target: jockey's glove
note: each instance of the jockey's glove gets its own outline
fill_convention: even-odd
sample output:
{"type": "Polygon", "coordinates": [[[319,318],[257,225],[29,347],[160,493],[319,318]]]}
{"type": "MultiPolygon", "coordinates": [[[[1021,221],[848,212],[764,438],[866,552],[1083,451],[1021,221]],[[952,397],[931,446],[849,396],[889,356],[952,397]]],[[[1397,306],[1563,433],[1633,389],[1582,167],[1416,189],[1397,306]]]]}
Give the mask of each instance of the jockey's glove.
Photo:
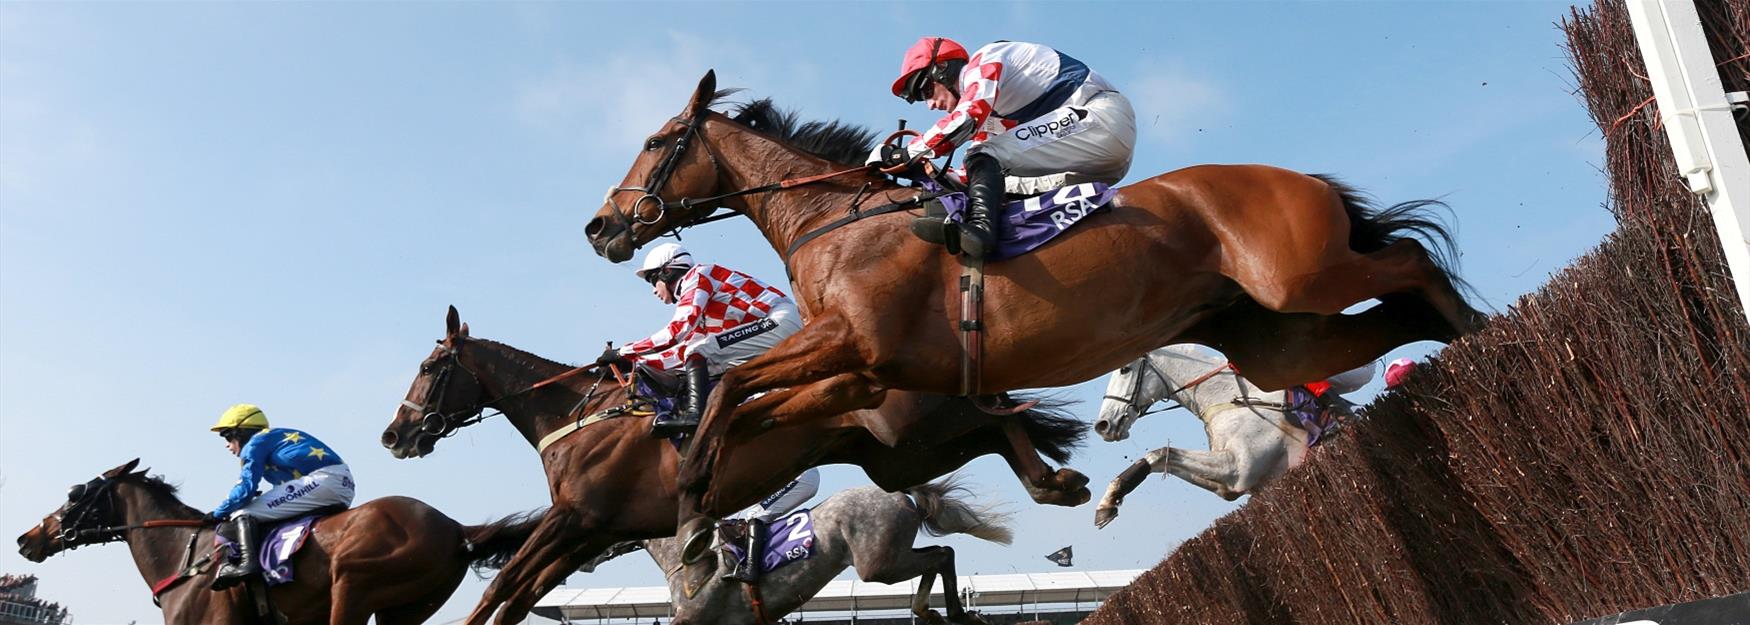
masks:
{"type": "Polygon", "coordinates": [[[604,351],[595,361],[595,365],[605,367],[613,364],[623,362],[627,360],[616,348],[608,347],[604,351]]]}
{"type": "Polygon", "coordinates": [[[866,162],[867,165],[879,165],[884,168],[889,168],[906,164],[909,159],[909,154],[905,149],[899,146],[888,144],[883,144],[875,147],[871,152],[866,162]]]}

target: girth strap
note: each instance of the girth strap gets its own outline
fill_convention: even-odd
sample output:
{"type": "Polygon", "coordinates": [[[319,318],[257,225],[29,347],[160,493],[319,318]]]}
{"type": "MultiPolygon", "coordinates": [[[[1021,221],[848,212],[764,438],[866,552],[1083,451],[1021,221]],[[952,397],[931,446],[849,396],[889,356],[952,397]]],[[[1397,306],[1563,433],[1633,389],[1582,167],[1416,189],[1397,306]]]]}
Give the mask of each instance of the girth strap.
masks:
{"type": "Polygon", "coordinates": [[[984,279],[983,260],[962,256],[961,261],[963,272],[959,282],[961,295],[961,317],[958,327],[960,331],[963,350],[962,357],[962,375],[961,396],[975,397],[981,394],[981,383],[983,340],[982,308],[984,299],[984,279]]]}

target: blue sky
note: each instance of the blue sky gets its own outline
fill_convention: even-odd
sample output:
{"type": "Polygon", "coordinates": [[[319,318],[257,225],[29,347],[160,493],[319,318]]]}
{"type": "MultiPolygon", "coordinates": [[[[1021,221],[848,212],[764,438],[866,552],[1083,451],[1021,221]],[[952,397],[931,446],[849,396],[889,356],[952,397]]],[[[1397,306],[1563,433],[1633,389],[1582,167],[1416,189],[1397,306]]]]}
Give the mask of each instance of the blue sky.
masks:
{"type": "MultiPolygon", "coordinates": [[[[1600,139],[1575,96],[1557,21],[1571,9],[1548,2],[927,4],[845,3],[32,3],[0,2],[0,528],[13,537],[60,503],[66,486],[134,457],[177,482],[196,507],[211,508],[235,478],[235,462],[205,427],[230,403],[258,402],[277,424],[309,430],[339,450],[358,474],[361,496],[414,495],[469,523],[544,504],[545,486],[535,456],[507,426],[492,422],[466,430],[425,460],[394,461],[375,442],[441,328],[444,306],[455,303],[476,334],[575,362],[654,329],[667,312],[628,271],[594,256],[581,233],[607,187],[621,179],[642,137],[679,110],[703,71],[814,118],[840,118],[887,131],[901,116],[920,126],[935,118],[885,92],[903,49],[922,34],[949,35],[972,47],[997,38],[1047,42],[1083,60],[1129,94],[1138,112],[1139,146],[1130,180],[1201,162],[1258,162],[1339,176],[1388,202],[1443,197],[1455,210],[1465,275],[1501,310],[1607,234],[1600,139]]],[[[1111,528],[1094,531],[1091,510],[1033,507],[997,458],[984,458],[968,472],[984,496],[1020,512],[1012,549],[953,538],[964,574],[1044,570],[1043,554],[1073,543],[1081,569],[1146,567],[1233,506],[1180,481],[1148,481],[1111,528]]],[[[40,574],[43,596],[70,606],[80,623],[158,622],[146,588],[122,547],[96,547],[33,565],[4,549],[0,571],[40,574]]],[[[1179,411],[1145,419],[1128,443],[1091,442],[1074,464],[1102,484],[1138,455],[1164,443],[1203,449],[1202,425],[1179,411]]],[[[687,233],[694,255],[782,282],[777,258],[746,223],[730,222],[687,233]]],[[[646,559],[629,557],[570,585],[655,585],[662,576],[646,559]]],[[[438,616],[463,616],[484,585],[469,580],[438,616]]],[[[863,483],[859,471],[830,468],[823,492],[863,483]]],[[[1091,419],[1103,381],[1068,390],[1091,419]]],[[[1393,355],[1423,355],[1435,346],[1418,344],[1393,355]]]]}

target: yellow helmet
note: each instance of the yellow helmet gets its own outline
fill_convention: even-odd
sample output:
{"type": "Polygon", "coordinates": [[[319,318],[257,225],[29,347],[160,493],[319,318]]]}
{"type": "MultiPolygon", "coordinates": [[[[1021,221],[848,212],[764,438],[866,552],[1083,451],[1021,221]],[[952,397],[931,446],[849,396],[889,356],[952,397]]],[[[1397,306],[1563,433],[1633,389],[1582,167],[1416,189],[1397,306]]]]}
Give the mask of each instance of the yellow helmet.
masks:
{"type": "Polygon", "coordinates": [[[221,432],[228,429],[243,428],[268,429],[269,423],[263,411],[255,405],[245,403],[234,405],[225,411],[211,430],[215,432],[221,432]]]}

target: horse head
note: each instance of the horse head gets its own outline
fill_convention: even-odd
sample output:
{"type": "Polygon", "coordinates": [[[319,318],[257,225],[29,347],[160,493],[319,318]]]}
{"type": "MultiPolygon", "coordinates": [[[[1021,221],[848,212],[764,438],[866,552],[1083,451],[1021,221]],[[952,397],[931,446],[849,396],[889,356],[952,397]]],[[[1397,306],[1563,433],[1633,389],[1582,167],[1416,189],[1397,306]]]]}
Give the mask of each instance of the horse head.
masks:
{"type": "Polygon", "coordinates": [[[1158,368],[1152,363],[1152,352],[1110,374],[1107,390],[1103,396],[1098,418],[1093,425],[1094,432],[1109,442],[1126,440],[1135,421],[1167,391],[1165,379],[1158,368]]]}
{"type": "Polygon", "coordinates": [[[623,262],[630,259],[637,248],[660,235],[711,213],[717,206],[716,202],[691,203],[688,199],[706,197],[718,192],[720,173],[713,149],[700,133],[711,104],[718,95],[714,71],[707,71],[682,112],[649,136],[622,182],[608,191],[603,206],[586,227],[586,234],[595,252],[613,262],[623,262]]]}
{"type": "Polygon", "coordinates": [[[446,335],[420,364],[419,371],[392,421],[381,436],[381,442],[395,458],[423,457],[433,451],[437,441],[476,419],[489,400],[485,387],[474,371],[463,364],[460,352],[469,340],[467,325],[459,321],[459,312],[451,305],[446,316],[446,335]]]}
{"type": "Polygon", "coordinates": [[[121,534],[103,529],[122,524],[119,516],[120,510],[115,501],[115,485],[124,478],[130,476],[139,462],[137,458],[88,481],[75,484],[69,488],[67,501],[47,516],[36,526],[18,537],[19,553],[28,560],[39,563],[60,552],[83,546],[120,540],[121,534]]]}

